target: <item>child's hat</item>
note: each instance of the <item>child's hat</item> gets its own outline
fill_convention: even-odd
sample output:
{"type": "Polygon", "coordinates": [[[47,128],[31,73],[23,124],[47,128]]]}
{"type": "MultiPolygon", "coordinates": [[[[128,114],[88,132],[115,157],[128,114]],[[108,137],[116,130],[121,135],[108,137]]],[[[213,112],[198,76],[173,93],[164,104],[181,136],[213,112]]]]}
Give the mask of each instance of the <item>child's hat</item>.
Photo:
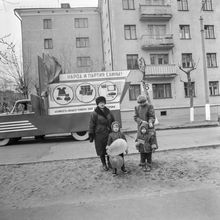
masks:
{"type": "Polygon", "coordinates": [[[113,121],[115,122],[112,122],[111,127],[112,129],[115,124],[117,124],[120,128],[120,123],[118,121],[113,121]]]}

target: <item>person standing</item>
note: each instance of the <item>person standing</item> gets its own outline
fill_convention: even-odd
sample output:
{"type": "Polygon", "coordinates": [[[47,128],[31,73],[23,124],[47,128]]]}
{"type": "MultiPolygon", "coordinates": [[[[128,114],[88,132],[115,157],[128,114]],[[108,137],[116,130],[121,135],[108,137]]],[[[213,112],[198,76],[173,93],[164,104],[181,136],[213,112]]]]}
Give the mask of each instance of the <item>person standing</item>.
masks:
{"type": "Polygon", "coordinates": [[[106,105],[106,101],[105,97],[101,96],[100,96],[96,98],[96,102],[97,106],[93,112],[91,113],[89,125],[89,141],[91,142],[95,141],[95,147],[97,155],[100,157],[102,163],[103,171],[107,171],[110,164],[109,159],[108,155],[107,157],[108,165],[107,167],[106,160],[106,148],[108,140],[109,133],[111,132],[111,125],[113,121],[115,121],[114,117],[110,110],[104,105],[106,105]]]}
{"type": "MultiPolygon", "coordinates": [[[[137,98],[138,106],[135,106],[135,110],[134,119],[137,124],[137,128],[138,132],[140,130],[140,126],[144,123],[148,125],[148,129],[150,129],[154,134],[152,138],[154,138],[153,142],[154,142],[156,146],[154,146],[155,149],[159,148],[158,147],[157,141],[155,127],[154,129],[155,117],[155,112],[152,104],[147,103],[147,100],[145,96],[143,95],[139,95],[137,98]]],[[[141,163],[140,164],[141,166],[141,163]]]]}

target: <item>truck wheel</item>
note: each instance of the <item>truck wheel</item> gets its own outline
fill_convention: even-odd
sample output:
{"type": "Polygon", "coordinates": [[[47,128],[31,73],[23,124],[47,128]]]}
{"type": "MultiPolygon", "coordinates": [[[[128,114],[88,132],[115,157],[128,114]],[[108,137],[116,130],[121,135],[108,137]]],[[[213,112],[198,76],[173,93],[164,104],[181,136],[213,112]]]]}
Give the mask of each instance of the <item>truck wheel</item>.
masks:
{"type": "Polygon", "coordinates": [[[6,139],[0,139],[0,147],[3,146],[7,145],[9,143],[10,139],[10,138],[6,139]]]}
{"type": "Polygon", "coordinates": [[[80,132],[72,133],[73,138],[79,141],[87,140],[89,136],[87,131],[84,131],[80,132]]]}

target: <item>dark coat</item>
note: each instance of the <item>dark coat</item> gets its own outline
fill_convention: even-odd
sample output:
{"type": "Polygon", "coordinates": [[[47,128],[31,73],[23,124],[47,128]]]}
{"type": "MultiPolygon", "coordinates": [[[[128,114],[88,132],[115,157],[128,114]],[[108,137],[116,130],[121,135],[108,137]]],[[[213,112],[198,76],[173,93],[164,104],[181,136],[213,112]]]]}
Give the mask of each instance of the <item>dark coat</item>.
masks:
{"type": "Polygon", "coordinates": [[[114,120],[114,116],[113,115],[108,108],[105,107],[103,112],[98,106],[91,114],[90,119],[89,128],[89,132],[90,136],[93,136],[95,142],[95,146],[96,152],[98,156],[105,155],[106,153],[106,149],[108,138],[108,136],[111,131],[111,125],[114,120]]]}
{"type": "Polygon", "coordinates": [[[155,121],[155,112],[153,106],[147,103],[145,103],[147,104],[143,106],[139,105],[135,107],[135,112],[134,119],[137,123],[138,127],[138,130],[140,126],[142,121],[147,121],[149,123],[150,121],[153,125],[155,121]]]}
{"type": "Polygon", "coordinates": [[[157,144],[156,142],[155,133],[153,129],[148,129],[147,133],[143,134],[141,133],[140,128],[143,126],[140,126],[139,130],[138,130],[136,142],[136,146],[138,149],[140,153],[147,153],[152,152],[152,144],[157,144]]]}
{"type": "Polygon", "coordinates": [[[126,138],[125,136],[122,132],[118,131],[120,132],[114,132],[112,131],[109,135],[107,145],[109,146],[116,140],[120,138],[125,140],[126,142],[126,138]]]}

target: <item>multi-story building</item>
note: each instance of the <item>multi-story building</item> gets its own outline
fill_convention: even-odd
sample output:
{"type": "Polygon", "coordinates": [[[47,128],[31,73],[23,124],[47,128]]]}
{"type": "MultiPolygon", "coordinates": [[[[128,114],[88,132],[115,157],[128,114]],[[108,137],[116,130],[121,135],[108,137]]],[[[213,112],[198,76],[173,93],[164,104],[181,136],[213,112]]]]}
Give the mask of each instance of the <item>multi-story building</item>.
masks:
{"type": "Polygon", "coordinates": [[[186,74],[177,67],[181,66],[186,72],[195,64],[196,68],[191,73],[193,88],[193,97],[195,109],[195,120],[198,115],[205,114],[206,95],[204,87],[206,82],[208,90],[208,97],[211,107],[212,116],[217,116],[220,100],[219,85],[220,77],[218,68],[220,48],[220,13],[220,3],[216,0],[197,1],[185,0],[99,0],[98,8],[70,8],[66,7],[41,9],[15,9],[22,21],[22,37],[24,62],[31,63],[32,76],[37,76],[37,54],[48,53],[54,55],[60,62],[66,72],[74,72],[124,70],[132,70],[128,79],[131,83],[122,105],[122,112],[126,112],[126,117],[133,119],[133,111],[137,97],[141,92],[141,81],[144,75],[138,68],[138,58],[144,58],[146,65],[144,78],[151,86],[149,93],[156,110],[158,119],[176,117],[189,117],[189,88],[186,74]],[[201,29],[204,30],[204,49],[202,44],[201,29]],[[207,80],[204,79],[204,69],[207,73],[207,80]],[[201,15],[204,20],[201,26],[201,15]]]}
{"type": "Polygon", "coordinates": [[[38,56],[42,56],[43,53],[48,54],[55,57],[61,65],[64,73],[77,72],[99,71],[103,68],[102,44],[101,35],[100,16],[97,7],[79,8],[70,8],[70,4],[61,4],[61,8],[33,8],[15,9],[15,12],[21,21],[22,37],[22,45],[24,68],[29,70],[29,81],[31,81],[31,87],[34,88],[34,84],[38,84],[38,56]]]}
{"type": "Polygon", "coordinates": [[[129,92],[128,92],[122,105],[122,110],[133,113],[130,111],[136,104],[136,97],[140,94],[141,90],[140,82],[143,76],[138,69],[138,59],[143,57],[146,63],[145,78],[150,85],[152,85],[152,89],[149,93],[156,110],[158,118],[163,117],[189,117],[189,89],[187,81],[187,75],[177,67],[180,65],[186,71],[190,69],[194,62],[197,68],[191,72],[193,88],[195,112],[195,118],[200,114],[205,114],[205,107],[206,99],[204,86],[205,84],[203,62],[203,53],[206,61],[208,95],[211,106],[211,111],[216,117],[218,110],[218,104],[220,103],[219,82],[220,78],[218,65],[219,61],[220,45],[220,26],[219,22],[220,16],[218,12],[220,8],[220,3],[216,0],[199,1],[181,0],[121,0],[117,1],[113,0],[99,0],[99,6],[101,15],[104,56],[104,65],[107,70],[118,70],[131,69],[130,79],[131,83],[129,92]],[[200,17],[202,15],[205,40],[205,51],[202,47],[201,34],[200,17]]]}

